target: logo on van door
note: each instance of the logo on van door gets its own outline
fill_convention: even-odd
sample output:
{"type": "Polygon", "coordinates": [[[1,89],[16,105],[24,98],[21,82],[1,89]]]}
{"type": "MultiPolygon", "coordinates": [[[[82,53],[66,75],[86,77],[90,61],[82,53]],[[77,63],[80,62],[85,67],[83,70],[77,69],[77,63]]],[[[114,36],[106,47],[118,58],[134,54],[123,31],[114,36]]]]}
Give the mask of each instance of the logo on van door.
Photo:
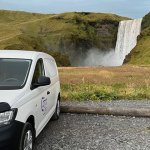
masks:
{"type": "Polygon", "coordinates": [[[43,113],[43,115],[45,115],[47,110],[47,98],[43,97],[42,96],[41,103],[41,109],[43,113]]]}

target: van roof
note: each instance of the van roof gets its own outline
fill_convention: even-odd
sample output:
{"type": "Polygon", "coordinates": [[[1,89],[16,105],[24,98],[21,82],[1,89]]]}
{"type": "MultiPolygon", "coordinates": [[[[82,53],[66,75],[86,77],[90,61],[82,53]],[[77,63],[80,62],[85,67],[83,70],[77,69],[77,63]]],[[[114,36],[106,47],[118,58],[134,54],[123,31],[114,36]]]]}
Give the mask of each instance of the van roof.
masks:
{"type": "Polygon", "coordinates": [[[0,50],[0,58],[15,58],[30,59],[34,59],[40,55],[43,57],[48,57],[52,59],[53,59],[53,57],[45,53],[41,52],[32,51],[18,50],[0,50]]]}

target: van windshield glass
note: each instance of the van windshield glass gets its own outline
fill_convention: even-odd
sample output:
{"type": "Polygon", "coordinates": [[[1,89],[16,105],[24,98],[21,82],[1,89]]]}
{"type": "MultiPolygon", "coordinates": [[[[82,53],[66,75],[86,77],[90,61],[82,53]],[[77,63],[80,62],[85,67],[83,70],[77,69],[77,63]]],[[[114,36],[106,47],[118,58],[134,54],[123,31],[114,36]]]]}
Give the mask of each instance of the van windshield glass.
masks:
{"type": "Polygon", "coordinates": [[[23,59],[10,59],[0,58],[0,90],[14,89],[18,89],[22,88],[25,84],[27,78],[31,63],[31,60],[23,59]]]}

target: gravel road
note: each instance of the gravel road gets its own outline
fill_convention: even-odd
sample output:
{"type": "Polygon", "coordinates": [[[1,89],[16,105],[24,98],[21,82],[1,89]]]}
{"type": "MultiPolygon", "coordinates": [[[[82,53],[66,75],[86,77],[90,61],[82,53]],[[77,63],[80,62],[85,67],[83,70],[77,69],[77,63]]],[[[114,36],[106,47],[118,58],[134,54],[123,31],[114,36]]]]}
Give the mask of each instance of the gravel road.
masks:
{"type": "Polygon", "coordinates": [[[35,150],[150,150],[150,118],[145,118],[125,117],[105,116],[86,114],[61,114],[60,120],[56,121],[50,121],[43,131],[38,137],[35,144],[35,150]]]}

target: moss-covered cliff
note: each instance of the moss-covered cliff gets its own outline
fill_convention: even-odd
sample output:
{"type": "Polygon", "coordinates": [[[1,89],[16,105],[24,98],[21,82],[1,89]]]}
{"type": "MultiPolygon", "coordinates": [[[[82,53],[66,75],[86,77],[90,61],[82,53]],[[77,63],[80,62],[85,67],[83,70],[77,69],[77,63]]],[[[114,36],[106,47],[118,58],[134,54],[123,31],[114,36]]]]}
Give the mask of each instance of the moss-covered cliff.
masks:
{"type": "Polygon", "coordinates": [[[92,48],[97,48],[104,51],[109,50],[115,47],[119,22],[119,21],[127,19],[127,18],[119,16],[113,14],[93,13],[83,12],[79,13],[77,12],[58,14],[39,14],[22,12],[8,11],[0,11],[0,49],[18,49],[33,50],[37,50],[44,51],[51,54],[55,51],[59,52],[60,56],[62,53],[64,58],[65,57],[69,56],[68,62],[66,64],[70,61],[72,65],[76,65],[76,57],[80,57],[85,56],[87,51],[92,48]]]}

